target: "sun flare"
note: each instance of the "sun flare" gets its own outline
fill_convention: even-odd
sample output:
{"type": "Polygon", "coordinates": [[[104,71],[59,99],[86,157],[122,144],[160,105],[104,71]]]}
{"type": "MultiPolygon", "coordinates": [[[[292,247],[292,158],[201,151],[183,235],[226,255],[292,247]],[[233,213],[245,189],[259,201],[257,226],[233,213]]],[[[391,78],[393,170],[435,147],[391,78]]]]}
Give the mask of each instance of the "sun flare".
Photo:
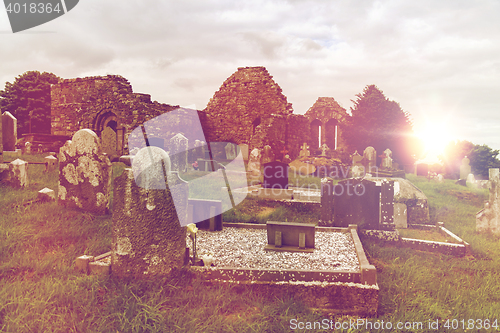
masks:
{"type": "Polygon", "coordinates": [[[433,161],[434,162],[438,162],[438,156],[443,154],[446,146],[449,142],[453,140],[448,128],[447,124],[443,122],[426,122],[426,126],[416,133],[424,145],[425,155],[425,160],[433,161]]]}

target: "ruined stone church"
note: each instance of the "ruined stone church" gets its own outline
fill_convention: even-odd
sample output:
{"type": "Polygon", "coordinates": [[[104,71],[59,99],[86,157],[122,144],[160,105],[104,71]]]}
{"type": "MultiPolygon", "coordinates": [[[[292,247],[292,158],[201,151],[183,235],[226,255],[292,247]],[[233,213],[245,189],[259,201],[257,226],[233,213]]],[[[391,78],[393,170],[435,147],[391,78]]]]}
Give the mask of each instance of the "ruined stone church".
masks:
{"type": "MultiPolygon", "coordinates": [[[[201,122],[206,139],[211,142],[224,141],[240,144],[248,144],[250,149],[271,146],[276,156],[281,156],[285,150],[293,160],[298,156],[302,143],[307,142],[312,152],[325,143],[332,150],[344,146],[342,135],[343,125],[349,115],[332,97],[320,97],[304,115],[293,114],[293,109],[279,86],[264,67],[241,67],[225,81],[209,102],[205,110],[197,110],[198,119],[194,119],[193,112],[179,120],[179,132],[189,131],[190,125],[197,121],[201,122]]],[[[128,136],[137,127],[149,120],[180,107],[151,101],[150,95],[133,92],[131,84],[121,76],[110,75],[102,77],[89,77],[63,80],[51,86],[51,135],[71,137],[78,129],[89,128],[102,138],[104,133],[112,133],[118,155],[128,153],[128,136]]],[[[159,128],[154,135],[167,141],[177,133],[164,133],[159,128]]]]}

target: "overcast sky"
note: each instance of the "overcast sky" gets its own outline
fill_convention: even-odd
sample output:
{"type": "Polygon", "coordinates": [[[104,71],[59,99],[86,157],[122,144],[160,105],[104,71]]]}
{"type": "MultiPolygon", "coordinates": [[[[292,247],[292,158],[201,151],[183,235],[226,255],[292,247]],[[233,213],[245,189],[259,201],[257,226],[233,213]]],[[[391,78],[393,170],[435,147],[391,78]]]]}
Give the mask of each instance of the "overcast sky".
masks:
{"type": "Polygon", "coordinates": [[[495,149],[500,149],[500,116],[498,105],[500,93],[500,1],[442,1],[335,1],[329,0],[249,1],[221,0],[175,1],[81,0],[75,8],[57,19],[26,31],[13,34],[5,10],[0,10],[0,88],[27,70],[47,71],[66,78],[113,74],[122,75],[130,81],[135,92],[151,94],[153,101],[203,109],[225,79],[242,66],[265,66],[280,86],[297,115],[305,113],[318,97],[334,97],[348,112],[354,98],[369,84],[376,84],[387,97],[398,102],[404,110],[410,113],[417,131],[423,131],[426,121],[442,124],[449,132],[450,139],[465,139],[477,144],[486,144],[495,149]]]}

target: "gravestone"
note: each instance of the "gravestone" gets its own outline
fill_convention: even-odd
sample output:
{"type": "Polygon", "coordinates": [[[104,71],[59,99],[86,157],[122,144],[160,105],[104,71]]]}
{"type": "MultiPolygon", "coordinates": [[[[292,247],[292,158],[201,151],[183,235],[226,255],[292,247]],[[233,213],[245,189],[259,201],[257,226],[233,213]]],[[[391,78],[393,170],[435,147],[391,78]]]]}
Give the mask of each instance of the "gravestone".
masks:
{"type": "Polygon", "coordinates": [[[326,143],[322,143],[324,144],[320,147],[321,153],[320,157],[321,156],[324,157],[328,156],[326,155],[329,150],[330,150],[328,146],[327,147],[326,143]]]}
{"type": "Polygon", "coordinates": [[[248,168],[249,176],[254,179],[259,177],[261,172],[260,168],[261,162],[261,153],[260,149],[256,148],[254,148],[251,152],[249,157],[248,168]]]}
{"type": "Polygon", "coordinates": [[[248,144],[239,144],[239,147],[241,151],[244,161],[248,161],[249,159],[249,149],[248,144]]]}
{"type": "Polygon", "coordinates": [[[1,131],[3,143],[3,151],[14,151],[16,150],[15,146],[17,141],[17,119],[9,112],[7,111],[2,114],[2,131],[1,131]]]}
{"type": "Polygon", "coordinates": [[[495,235],[500,235],[500,169],[496,168],[489,168],[489,201],[485,203],[485,207],[480,211],[476,214],[476,231],[478,232],[491,233],[495,235]]]}
{"type": "Polygon", "coordinates": [[[37,198],[42,201],[52,201],[56,199],[55,191],[46,187],[39,191],[38,192],[38,196],[37,198]]]}
{"type": "Polygon", "coordinates": [[[157,147],[162,149],[165,150],[165,141],[163,138],[153,137],[148,137],[148,142],[149,146],[157,147]]]}
{"type": "Polygon", "coordinates": [[[156,147],[146,147],[139,151],[133,161],[133,167],[125,169],[114,181],[112,233],[112,273],[118,276],[145,277],[168,274],[173,270],[183,266],[185,257],[186,241],[186,228],[182,226],[180,216],[187,213],[187,202],[188,188],[186,183],[179,179],[177,172],[170,172],[170,162],[168,154],[164,151],[156,147]]]}
{"type": "Polygon", "coordinates": [[[25,144],[24,151],[26,154],[30,154],[32,151],[32,143],[30,142],[26,142],[25,144]]]}
{"type": "Polygon", "coordinates": [[[236,144],[232,143],[227,143],[225,147],[226,159],[229,160],[233,160],[237,157],[238,151],[237,152],[238,147],[236,144]]]}
{"type": "Polygon", "coordinates": [[[471,173],[470,172],[467,176],[466,180],[466,184],[471,184],[469,185],[475,186],[476,184],[476,180],[473,174],[471,173]]]}
{"type": "Polygon", "coordinates": [[[462,160],[460,168],[460,179],[462,179],[466,180],[468,175],[472,172],[471,171],[470,160],[469,160],[466,155],[462,160]]]}
{"type": "Polygon", "coordinates": [[[188,144],[188,140],[185,136],[180,133],[178,133],[170,139],[169,150],[169,156],[170,158],[172,171],[185,172],[187,167],[187,158],[188,144]]]}
{"type": "Polygon", "coordinates": [[[78,131],[73,135],[72,140],[68,141],[60,148],[59,159],[59,179],[58,202],[69,207],[76,207],[97,214],[102,215],[108,213],[112,168],[108,157],[103,153],[99,138],[94,132],[89,129],[83,129],[78,131]]]}
{"type": "Polygon", "coordinates": [[[321,215],[319,223],[320,226],[333,226],[333,217],[334,195],[333,190],[334,186],[333,183],[333,179],[329,178],[321,178],[321,215]]]}
{"type": "Polygon", "coordinates": [[[270,162],[263,165],[263,177],[264,175],[263,186],[264,188],[287,189],[288,187],[288,164],[277,161],[273,161],[275,162],[270,162]]]}
{"type": "Polygon", "coordinates": [[[264,147],[262,153],[262,163],[263,165],[274,161],[275,157],[274,153],[272,150],[271,146],[267,145],[265,146],[264,147]]]}
{"type": "Polygon", "coordinates": [[[45,171],[50,172],[56,169],[57,167],[57,158],[51,155],[49,155],[44,158],[46,165],[45,171]]]}
{"type": "Polygon", "coordinates": [[[222,210],[222,200],[216,200],[198,199],[188,198],[187,221],[189,223],[195,223],[197,228],[206,230],[215,231],[219,231],[223,229],[222,210]]]}
{"type": "Polygon", "coordinates": [[[384,154],[382,160],[382,168],[389,169],[389,170],[392,169],[392,152],[390,149],[386,149],[384,152],[384,154]]]}
{"type": "Polygon", "coordinates": [[[266,250],[281,251],[304,252],[313,252],[315,247],[315,224],[311,223],[304,223],[282,222],[269,221],[266,223],[268,244],[264,249],[266,250]]]}
{"type": "Polygon", "coordinates": [[[352,162],[351,173],[353,178],[359,178],[364,176],[365,174],[365,167],[363,164],[363,156],[359,155],[359,154],[356,150],[352,158],[352,162]]]}
{"type": "Polygon", "coordinates": [[[374,148],[370,146],[369,146],[364,150],[363,155],[364,160],[365,158],[366,168],[366,172],[371,174],[374,170],[376,173],[376,152],[374,148]]]}
{"type": "Polygon", "coordinates": [[[26,187],[29,185],[28,170],[28,162],[24,161],[20,159],[16,159],[9,164],[9,177],[10,177],[9,181],[12,186],[18,188],[26,187]]]}
{"type": "Polygon", "coordinates": [[[306,143],[303,143],[303,144],[299,153],[299,157],[306,157],[310,156],[310,151],[307,149],[309,148],[306,143]]]}
{"type": "Polygon", "coordinates": [[[114,157],[118,157],[117,145],[117,140],[116,133],[111,127],[107,127],[102,131],[101,135],[101,139],[102,147],[103,152],[107,154],[111,161],[114,157]]]}
{"type": "Polygon", "coordinates": [[[382,227],[390,227],[394,225],[394,181],[390,181],[384,180],[381,184],[380,207],[380,222],[382,227]]]}
{"type": "Polygon", "coordinates": [[[376,183],[365,179],[348,179],[339,182],[333,187],[334,199],[334,226],[339,227],[347,227],[351,224],[357,224],[359,228],[368,229],[379,229],[379,208],[380,188],[376,186],[376,183]]]}
{"type": "Polygon", "coordinates": [[[394,203],[394,221],[395,227],[399,229],[403,228],[404,229],[408,227],[407,218],[407,208],[406,204],[402,203],[394,203]]]}

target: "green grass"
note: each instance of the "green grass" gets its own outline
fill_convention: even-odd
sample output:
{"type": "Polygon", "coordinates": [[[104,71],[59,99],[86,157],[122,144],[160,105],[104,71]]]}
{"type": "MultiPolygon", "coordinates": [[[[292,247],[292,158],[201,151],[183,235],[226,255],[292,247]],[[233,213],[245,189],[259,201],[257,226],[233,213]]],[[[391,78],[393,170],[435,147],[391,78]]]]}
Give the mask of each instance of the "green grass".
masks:
{"type": "MultiPolygon", "coordinates": [[[[32,182],[29,188],[16,190],[0,184],[0,331],[5,332],[289,332],[290,319],[313,322],[328,319],[343,321],[356,318],[345,316],[330,317],[307,307],[291,295],[275,298],[236,286],[210,285],[201,282],[189,270],[176,271],[171,277],[142,281],[109,277],[87,276],[73,270],[74,259],[82,254],[99,255],[109,250],[111,242],[111,215],[100,217],[48,203],[22,204],[36,197],[36,192],[43,187],[55,188],[57,184],[56,174],[48,176],[31,164],[29,171],[32,182]]],[[[461,258],[394,247],[375,242],[365,242],[364,246],[370,261],[377,268],[380,291],[378,318],[369,318],[373,322],[424,322],[427,326],[428,320],[465,319],[500,319],[500,243],[499,238],[475,233],[475,213],[482,208],[483,202],[487,197],[487,190],[477,190],[456,185],[451,181],[439,184],[420,177],[408,176],[410,180],[427,194],[430,204],[432,221],[443,221],[446,227],[471,244],[473,256],[461,258]]],[[[246,199],[238,211],[245,216],[260,216],[264,219],[286,219],[295,217],[300,220],[314,213],[296,211],[256,199],[246,199]]],[[[114,164],[114,175],[118,175],[123,166],[114,164]]],[[[417,332],[443,332],[442,325],[440,330],[413,330],[417,332]]],[[[349,332],[365,332],[361,329],[349,332]]]]}

